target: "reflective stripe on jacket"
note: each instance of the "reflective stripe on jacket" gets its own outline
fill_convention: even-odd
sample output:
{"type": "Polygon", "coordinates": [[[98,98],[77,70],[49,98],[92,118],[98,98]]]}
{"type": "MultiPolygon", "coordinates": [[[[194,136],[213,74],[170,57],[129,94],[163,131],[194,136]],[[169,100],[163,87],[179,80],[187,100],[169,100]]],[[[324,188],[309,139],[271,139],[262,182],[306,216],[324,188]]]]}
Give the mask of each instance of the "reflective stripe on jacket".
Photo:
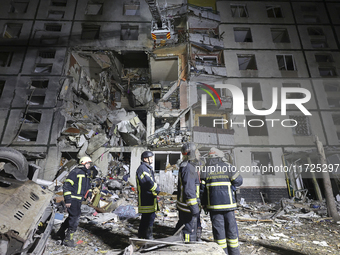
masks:
{"type": "Polygon", "coordinates": [[[63,187],[64,197],[65,203],[71,203],[71,199],[83,200],[84,197],[88,190],[91,192],[91,182],[90,177],[86,174],[87,170],[84,166],[80,168],[76,168],[71,171],[64,182],[63,187]]]}
{"type": "Polygon", "coordinates": [[[136,181],[138,193],[138,213],[151,213],[157,211],[158,208],[157,197],[160,191],[159,186],[155,181],[154,172],[151,166],[144,162],[143,161],[136,171],[136,181]]]}
{"type": "Polygon", "coordinates": [[[213,171],[207,172],[205,180],[202,180],[202,182],[205,186],[204,193],[202,200],[202,204],[206,205],[207,209],[213,211],[223,211],[234,210],[237,206],[232,186],[236,187],[241,186],[243,182],[243,178],[236,169],[236,167],[218,160],[219,159],[212,159],[207,166],[213,166],[215,170],[213,171]],[[217,169],[223,169],[223,171],[214,171],[217,169]]]}
{"type": "Polygon", "coordinates": [[[200,186],[198,174],[196,171],[194,166],[189,161],[185,161],[181,163],[178,176],[177,199],[177,209],[194,215],[199,213],[199,203],[200,205],[199,195],[200,191],[199,190],[200,186]]]}

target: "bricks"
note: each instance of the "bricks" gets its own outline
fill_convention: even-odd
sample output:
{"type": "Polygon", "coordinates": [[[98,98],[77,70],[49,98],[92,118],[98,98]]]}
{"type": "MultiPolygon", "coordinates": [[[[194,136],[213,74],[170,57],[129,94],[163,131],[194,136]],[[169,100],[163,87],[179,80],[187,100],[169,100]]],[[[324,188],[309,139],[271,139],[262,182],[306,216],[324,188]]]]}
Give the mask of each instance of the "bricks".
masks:
{"type": "Polygon", "coordinates": [[[260,193],[261,191],[264,197],[265,201],[265,202],[272,203],[277,202],[282,198],[288,198],[288,190],[285,188],[243,188],[241,187],[240,191],[237,195],[238,202],[241,198],[244,198],[246,202],[262,202],[262,199],[260,193]]]}

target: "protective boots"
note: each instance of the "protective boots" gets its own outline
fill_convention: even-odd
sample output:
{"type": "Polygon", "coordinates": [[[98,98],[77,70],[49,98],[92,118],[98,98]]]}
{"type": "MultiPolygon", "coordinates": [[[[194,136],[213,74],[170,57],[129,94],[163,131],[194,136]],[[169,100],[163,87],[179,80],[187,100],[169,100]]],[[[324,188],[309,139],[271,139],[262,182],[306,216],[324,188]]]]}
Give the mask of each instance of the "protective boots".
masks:
{"type": "Polygon", "coordinates": [[[202,232],[202,228],[200,227],[198,227],[197,230],[197,242],[202,242],[201,236],[202,232]]]}
{"type": "Polygon", "coordinates": [[[64,240],[65,238],[65,234],[66,228],[67,230],[66,224],[63,223],[57,232],[54,234],[53,239],[60,240],[64,240]]]}
{"type": "Polygon", "coordinates": [[[72,232],[69,230],[67,230],[65,238],[63,242],[64,245],[70,247],[74,247],[77,245],[74,242],[73,238],[74,232],[72,232]]]}
{"type": "Polygon", "coordinates": [[[153,226],[149,226],[146,231],[146,237],[144,238],[151,240],[155,239],[153,237],[153,226]]]}

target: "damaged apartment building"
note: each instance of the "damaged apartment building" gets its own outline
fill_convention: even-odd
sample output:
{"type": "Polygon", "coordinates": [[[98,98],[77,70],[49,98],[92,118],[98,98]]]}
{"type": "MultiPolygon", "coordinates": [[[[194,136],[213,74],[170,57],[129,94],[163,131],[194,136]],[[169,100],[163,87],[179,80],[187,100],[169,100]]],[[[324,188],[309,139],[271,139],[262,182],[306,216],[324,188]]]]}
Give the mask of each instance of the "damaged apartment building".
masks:
{"type": "MultiPolygon", "coordinates": [[[[302,166],[307,162],[318,163],[315,141],[316,135],[324,145],[331,164],[339,164],[340,132],[340,65],[339,41],[340,25],[340,4],[335,1],[272,1],[164,0],[155,1],[135,0],[114,1],[104,0],[4,0],[1,9],[0,92],[1,145],[19,149],[39,171],[39,178],[52,181],[64,170],[70,169],[82,155],[89,155],[105,176],[118,170],[130,174],[129,181],[135,185],[135,171],[139,165],[141,152],[148,149],[155,153],[154,167],[162,190],[172,194],[175,190],[177,169],[181,158],[180,148],[184,142],[192,141],[197,144],[203,158],[211,147],[217,147],[224,151],[229,161],[237,166],[276,166],[287,165],[302,166]],[[273,87],[277,88],[278,99],[282,88],[304,88],[311,92],[311,99],[304,105],[312,115],[307,116],[295,105],[287,105],[287,115],[281,115],[281,106],[268,116],[254,115],[249,107],[261,110],[272,109],[273,87]],[[233,95],[227,88],[220,88],[221,83],[235,85],[244,95],[244,115],[233,115],[233,95]],[[294,119],[298,123],[294,128],[281,125],[288,119],[286,126],[294,119]],[[163,37],[157,38],[156,29],[167,31],[163,37]],[[250,87],[253,91],[251,103],[247,96],[250,87]],[[215,126],[217,119],[224,120],[215,126]]],[[[311,181],[298,174],[290,177],[283,172],[262,171],[260,167],[258,171],[243,172],[244,182],[238,196],[254,201],[266,200],[273,201],[290,195],[287,179],[292,182],[295,189],[313,189],[311,181]]],[[[300,93],[287,93],[287,99],[300,99],[305,96],[300,93]]]]}

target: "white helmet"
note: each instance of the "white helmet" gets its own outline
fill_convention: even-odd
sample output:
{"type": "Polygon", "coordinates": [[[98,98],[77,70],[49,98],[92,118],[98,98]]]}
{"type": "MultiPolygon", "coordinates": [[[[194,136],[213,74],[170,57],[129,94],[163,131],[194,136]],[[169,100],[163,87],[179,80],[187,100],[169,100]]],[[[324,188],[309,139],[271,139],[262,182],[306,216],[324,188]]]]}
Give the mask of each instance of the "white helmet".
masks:
{"type": "Polygon", "coordinates": [[[209,154],[208,152],[210,158],[214,158],[218,157],[223,158],[224,156],[224,152],[223,152],[220,150],[214,147],[213,147],[209,150],[209,154]]]}
{"type": "Polygon", "coordinates": [[[79,164],[85,165],[87,163],[92,163],[92,161],[90,157],[86,156],[82,157],[79,161],[79,164]]]}

